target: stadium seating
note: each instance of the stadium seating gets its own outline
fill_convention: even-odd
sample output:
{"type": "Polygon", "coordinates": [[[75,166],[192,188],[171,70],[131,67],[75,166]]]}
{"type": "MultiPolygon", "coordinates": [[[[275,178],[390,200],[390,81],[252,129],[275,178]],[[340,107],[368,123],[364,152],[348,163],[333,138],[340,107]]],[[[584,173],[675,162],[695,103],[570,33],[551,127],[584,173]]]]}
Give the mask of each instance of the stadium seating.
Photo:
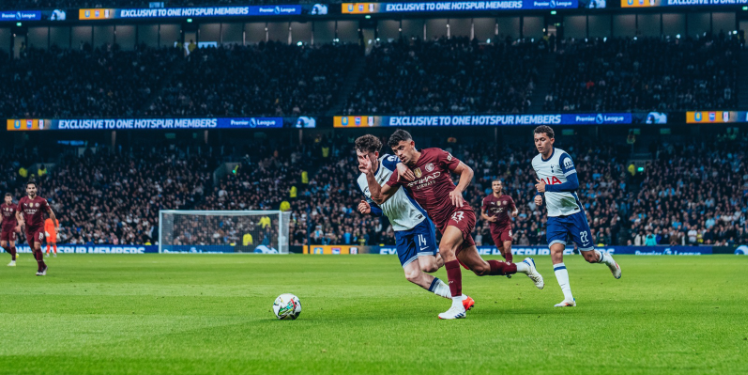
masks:
{"type": "MultiPolygon", "coordinates": [[[[241,149],[208,152],[194,148],[155,148],[111,151],[100,147],[95,158],[90,151],[82,155],[65,154],[51,173],[40,179],[41,194],[49,199],[61,222],[60,243],[156,244],[159,209],[277,209],[287,201],[291,210],[290,245],[302,245],[306,239],[308,214],[312,244],[393,245],[394,234],[386,221],[360,214],[355,210],[362,197],[355,180],[358,174],[356,157],[351,144],[344,139],[319,139],[310,145],[289,147],[263,142],[241,149]],[[244,160],[240,169],[213,185],[212,173],[225,158],[244,160]]],[[[745,162],[748,137],[734,137],[706,142],[652,143],[653,162],[639,174],[628,163],[630,148],[590,141],[562,142],[558,145],[573,155],[581,184],[578,192],[592,229],[595,243],[603,245],[648,244],[728,244],[748,242],[745,208],[748,204],[748,171],[745,162]]],[[[499,149],[470,141],[471,147],[450,143],[439,144],[475,169],[475,179],[465,196],[477,211],[481,200],[489,192],[492,179],[499,177],[504,181],[505,191],[514,198],[519,209],[513,232],[515,245],[545,244],[545,214],[532,203],[535,179],[529,162],[535,154],[531,147],[509,146],[499,149]]],[[[29,168],[40,155],[5,152],[0,171],[11,178],[0,180],[0,189],[22,195],[26,178],[19,175],[19,168],[29,168]]],[[[191,242],[208,245],[239,243],[238,230],[226,222],[220,234],[191,230],[191,242]]],[[[487,223],[479,218],[474,235],[479,244],[492,245],[487,223]]],[[[265,230],[257,241],[277,241],[276,229],[265,230]]]]}
{"type": "Polygon", "coordinates": [[[366,73],[350,96],[345,110],[346,114],[368,114],[471,113],[524,112],[529,108],[529,99],[538,76],[537,67],[548,50],[543,42],[503,42],[487,45],[481,45],[466,38],[442,38],[436,41],[426,42],[416,40],[381,43],[375,47],[366,59],[366,73]]]}
{"type": "Polygon", "coordinates": [[[120,50],[116,45],[93,49],[84,44],[80,49],[60,49],[55,47],[45,50],[34,48],[23,48],[20,58],[12,60],[0,57],[0,113],[6,118],[21,117],[63,118],[68,117],[136,117],[142,114],[141,109],[147,102],[150,96],[160,85],[170,66],[179,56],[177,49],[154,49],[141,46],[137,50],[127,51],[120,50]]]}
{"type": "Polygon", "coordinates": [[[288,116],[306,114],[320,114],[329,108],[345,76],[348,66],[360,50],[355,45],[339,44],[328,44],[320,47],[298,46],[277,42],[268,42],[253,46],[232,46],[197,49],[187,57],[186,62],[176,66],[177,71],[166,84],[164,89],[146,111],[149,116],[236,116],[259,115],[288,116]]]}
{"type": "Polygon", "coordinates": [[[544,109],[552,111],[627,111],[634,110],[649,111],[690,110],[708,108],[734,108],[737,104],[736,86],[740,45],[736,38],[729,38],[723,34],[715,37],[707,36],[700,38],[597,38],[586,40],[562,40],[556,52],[556,64],[550,92],[546,96],[544,109]]]}

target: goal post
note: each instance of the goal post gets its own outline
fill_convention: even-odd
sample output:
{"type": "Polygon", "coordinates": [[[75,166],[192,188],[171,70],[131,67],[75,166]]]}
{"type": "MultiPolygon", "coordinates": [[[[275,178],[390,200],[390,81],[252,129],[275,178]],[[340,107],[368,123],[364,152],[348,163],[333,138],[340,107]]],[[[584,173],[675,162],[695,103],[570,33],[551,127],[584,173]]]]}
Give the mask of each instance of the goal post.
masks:
{"type": "Polygon", "coordinates": [[[159,253],[274,253],[289,254],[289,227],[290,213],[276,210],[270,211],[234,211],[212,210],[160,210],[159,215],[159,253]]]}

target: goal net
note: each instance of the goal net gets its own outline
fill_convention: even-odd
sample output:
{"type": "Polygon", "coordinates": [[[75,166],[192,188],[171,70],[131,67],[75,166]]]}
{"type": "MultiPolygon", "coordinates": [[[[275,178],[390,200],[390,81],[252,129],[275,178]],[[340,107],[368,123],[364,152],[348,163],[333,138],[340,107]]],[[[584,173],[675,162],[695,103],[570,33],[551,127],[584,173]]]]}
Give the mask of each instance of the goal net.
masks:
{"type": "Polygon", "coordinates": [[[290,213],[278,211],[210,211],[170,210],[162,210],[159,214],[159,253],[175,252],[180,253],[278,253],[287,254],[289,250],[289,223],[290,213]]]}

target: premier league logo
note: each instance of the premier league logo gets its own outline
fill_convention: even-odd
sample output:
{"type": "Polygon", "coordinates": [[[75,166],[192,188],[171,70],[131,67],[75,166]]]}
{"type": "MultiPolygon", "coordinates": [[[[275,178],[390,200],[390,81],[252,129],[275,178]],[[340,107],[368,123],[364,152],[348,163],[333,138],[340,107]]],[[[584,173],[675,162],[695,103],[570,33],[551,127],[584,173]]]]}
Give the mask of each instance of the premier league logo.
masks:
{"type": "Polygon", "coordinates": [[[555,0],[551,0],[550,3],[550,7],[552,8],[556,8],[556,4],[555,0]]]}
{"type": "Polygon", "coordinates": [[[595,122],[598,124],[603,124],[604,120],[604,119],[602,114],[597,114],[596,119],[595,117],[595,122]]]}
{"type": "Polygon", "coordinates": [[[250,120],[250,124],[249,124],[251,128],[255,128],[257,125],[257,120],[255,118],[251,118],[250,120]]]}
{"type": "Polygon", "coordinates": [[[276,6],[274,9],[274,13],[276,14],[280,14],[281,12],[281,10],[279,6],[276,6]]]}
{"type": "Polygon", "coordinates": [[[702,121],[702,113],[700,112],[695,112],[694,115],[694,119],[697,123],[698,122],[702,121]]]}

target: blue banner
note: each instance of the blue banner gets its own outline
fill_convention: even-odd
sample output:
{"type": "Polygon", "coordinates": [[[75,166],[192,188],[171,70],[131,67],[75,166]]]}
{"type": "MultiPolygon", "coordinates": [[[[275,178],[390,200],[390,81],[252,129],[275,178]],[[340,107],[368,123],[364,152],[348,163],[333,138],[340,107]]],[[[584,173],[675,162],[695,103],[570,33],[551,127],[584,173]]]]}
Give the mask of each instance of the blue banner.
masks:
{"type": "MultiPolygon", "coordinates": [[[[579,0],[496,0],[494,1],[472,1],[406,2],[379,3],[373,2],[349,3],[341,4],[341,13],[346,14],[367,14],[390,13],[418,13],[441,12],[457,12],[461,11],[474,12],[489,12],[519,10],[540,10],[563,9],[575,9],[579,7],[579,0]]],[[[604,3],[597,7],[604,7],[604,3]]]]}
{"type": "MultiPolygon", "coordinates": [[[[334,121],[334,127],[368,127],[387,126],[392,127],[415,126],[501,126],[524,125],[615,125],[635,123],[633,113],[592,113],[590,114],[519,114],[497,115],[445,115],[423,116],[335,116],[334,121]]],[[[658,121],[654,121],[652,116],[647,116],[642,120],[639,115],[636,122],[657,123],[667,123],[667,115],[662,114],[658,121]]]]}
{"type": "Polygon", "coordinates": [[[250,117],[248,118],[170,118],[148,119],[8,119],[6,130],[11,131],[33,131],[56,130],[130,130],[163,129],[177,130],[182,129],[255,129],[282,128],[284,123],[283,117],[250,117]]]}
{"type": "MultiPolygon", "coordinates": [[[[610,246],[608,247],[597,247],[596,250],[603,251],[610,254],[629,255],[654,256],[672,255],[691,256],[709,255],[712,254],[712,246],[645,246],[610,246]]],[[[512,254],[522,256],[550,255],[550,249],[546,246],[520,246],[512,245],[512,254]]],[[[495,246],[478,246],[479,255],[492,255],[501,256],[500,252],[495,246]]],[[[397,253],[395,247],[379,247],[379,253],[384,255],[397,253]]],[[[564,250],[564,255],[571,255],[574,253],[572,248],[564,250]]],[[[375,246],[370,248],[371,253],[377,253],[375,246]]]]}
{"type": "MultiPolygon", "coordinates": [[[[132,245],[74,245],[58,244],[57,247],[59,253],[64,254],[135,254],[158,253],[158,246],[132,245]]],[[[16,244],[17,253],[32,253],[30,247],[27,245],[16,244]]],[[[1,248],[0,252],[4,252],[1,248]]]]}
{"type": "Polygon", "coordinates": [[[36,21],[42,19],[42,11],[2,11],[0,14],[0,21],[36,21]]]}
{"type": "Polygon", "coordinates": [[[162,248],[163,253],[192,253],[196,254],[201,253],[245,253],[268,254],[278,254],[278,250],[263,245],[259,245],[255,247],[220,245],[164,245],[162,248]]]}
{"type": "Polygon", "coordinates": [[[79,9],[79,20],[131,19],[175,18],[200,17],[235,17],[258,16],[277,16],[298,15],[302,14],[302,5],[270,5],[268,6],[239,6],[205,7],[167,8],[150,8],[116,9],[112,8],[106,9],[101,8],[79,9]]]}

